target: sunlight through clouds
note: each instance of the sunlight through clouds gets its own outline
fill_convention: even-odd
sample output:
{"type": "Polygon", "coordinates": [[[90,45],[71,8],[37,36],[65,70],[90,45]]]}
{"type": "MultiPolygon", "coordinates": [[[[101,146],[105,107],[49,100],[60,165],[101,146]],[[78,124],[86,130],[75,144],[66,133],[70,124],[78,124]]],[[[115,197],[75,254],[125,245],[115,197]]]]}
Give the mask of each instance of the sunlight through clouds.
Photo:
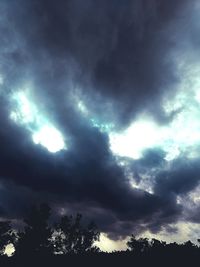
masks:
{"type": "Polygon", "coordinates": [[[190,64],[182,59],[183,63],[176,65],[181,78],[176,94],[171,96],[167,94],[163,99],[162,106],[163,111],[166,115],[171,117],[171,121],[164,125],[159,125],[149,114],[140,114],[125,130],[118,132],[115,128],[115,122],[109,121],[102,121],[95,117],[91,113],[90,109],[79,95],[73,96],[74,103],[78,111],[90,122],[92,127],[96,127],[102,132],[108,134],[110,146],[110,148],[113,154],[124,157],[128,157],[136,160],[142,158],[145,149],[160,148],[166,153],[165,160],[170,161],[178,158],[181,154],[185,154],[189,158],[198,157],[200,154],[196,148],[200,143],[200,77],[200,66],[191,61],[190,64]]]}
{"type": "Polygon", "coordinates": [[[164,137],[165,134],[164,129],[159,129],[156,125],[156,124],[150,121],[144,120],[139,120],[131,125],[128,129],[121,133],[110,133],[109,138],[110,136],[110,141],[111,149],[114,153],[119,155],[129,157],[134,159],[138,159],[142,157],[142,152],[144,149],[156,146],[159,142],[161,142],[164,137]]]}
{"type": "Polygon", "coordinates": [[[61,134],[55,127],[46,125],[47,126],[44,126],[39,130],[33,134],[33,140],[35,144],[40,144],[47,148],[49,152],[55,153],[63,149],[65,146],[62,135],[61,134]]]}
{"type": "Polygon", "coordinates": [[[15,111],[12,111],[10,117],[17,122],[19,122],[22,124],[26,124],[34,122],[37,118],[38,114],[37,113],[36,107],[29,100],[23,91],[22,91],[15,93],[12,97],[16,105],[15,111]]]}
{"type": "Polygon", "coordinates": [[[158,147],[165,151],[166,155],[165,159],[169,161],[175,159],[182,153],[186,153],[190,157],[198,157],[200,153],[197,152],[196,148],[200,143],[200,77],[200,67],[195,65],[184,69],[183,65],[181,71],[183,74],[183,78],[179,86],[180,88],[175,96],[170,98],[165,98],[163,102],[163,110],[167,115],[171,115],[173,112],[173,119],[166,125],[164,127],[159,125],[151,118],[142,116],[131,124],[126,130],[120,133],[112,132],[109,134],[111,151],[120,156],[126,156],[135,159],[142,158],[144,150],[146,149],[158,147]]]}
{"type": "Polygon", "coordinates": [[[188,157],[193,157],[197,154],[196,147],[200,142],[200,120],[199,122],[200,112],[199,98],[200,96],[200,85],[195,77],[196,82],[193,87],[189,87],[192,83],[189,81],[182,81],[181,86],[182,89],[178,90],[174,98],[165,98],[163,102],[163,111],[169,116],[174,113],[172,120],[164,126],[158,124],[153,118],[146,114],[140,115],[126,130],[119,132],[115,131],[115,124],[110,122],[100,122],[97,118],[93,118],[88,108],[82,100],[79,100],[77,107],[81,114],[87,117],[90,122],[92,127],[97,127],[102,133],[107,133],[109,137],[110,147],[111,150],[115,155],[132,158],[137,160],[143,157],[143,153],[146,149],[155,148],[161,148],[166,154],[165,160],[170,161],[180,156],[181,153],[188,153],[188,157]]]}
{"type": "Polygon", "coordinates": [[[10,257],[14,254],[15,250],[14,245],[12,244],[8,244],[5,249],[4,254],[8,256],[9,257],[10,257]]]}
{"type": "Polygon", "coordinates": [[[129,157],[134,159],[138,159],[142,157],[145,149],[154,148],[158,147],[166,152],[166,160],[172,160],[178,157],[180,153],[185,152],[189,149],[195,149],[195,145],[200,144],[200,123],[199,118],[200,114],[200,110],[196,109],[195,107],[187,109],[187,106],[186,109],[180,112],[173,120],[170,124],[164,127],[157,125],[154,121],[150,120],[140,120],[135,122],[128,128],[124,132],[120,133],[109,133],[110,141],[110,145],[112,152],[120,156],[124,156],[129,157]]]}
{"type": "Polygon", "coordinates": [[[179,243],[183,243],[189,240],[190,240],[195,244],[197,244],[197,237],[198,237],[200,233],[199,228],[199,224],[197,223],[188,222],[184,221],[179,221],[178,223],[172,224],[167,225],[172,228],[177,229],[172,233],[174,234],[169,234],[169,233],[165,227],[162,227],[162,230],[158,233],[153,233],[148,230],[144,231],[140,236],[140,237],[152,239],[153,238],[157,238],[155,239],[166,241],[166,243],[176,242],[179,243]]]}
{"type": "Polygon", "coordinates": [[[108,237],[105,233],[101,233],[100,238],[100,240],[95,242],[95,245],[99,247],[102,251],[106,252],[110,252],[120,250],[126,250],[127,246],[126,248],[126,243],[128,240],[128,238],[121,240],[114,241],[109,238],[108,237]]]}
{"type": "Polygon", "coordinates": [[[49,152],[54,153],[66,148],[65,141],[64,143],[64,138],[59,130],[54,127],[42,113],[41,115],[35,104],[31,102],[26,91],[19,91],[12,96],[13,110],[10,114],[10,118],[19,124],[23,125],[31,132],[33,141],[35,144],[39,144],[46,148],[49,152]]]}

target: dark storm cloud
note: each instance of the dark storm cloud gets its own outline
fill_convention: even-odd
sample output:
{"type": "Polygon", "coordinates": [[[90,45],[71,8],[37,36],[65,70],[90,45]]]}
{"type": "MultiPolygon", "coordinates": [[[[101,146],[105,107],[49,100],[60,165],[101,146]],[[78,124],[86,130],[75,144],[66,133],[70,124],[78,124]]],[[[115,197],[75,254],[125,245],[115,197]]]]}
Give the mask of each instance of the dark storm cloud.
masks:
{"type": "Polygon", "coordinates": [[[20,0],[7,7],[6,11],[12,20],[8,22],[14,30],[16,40],[21,44],[11,54],[12,60],[15,56],[34,71],[33,78],[37,80],[39,87],[52,88],[48,91],[58,99],[61,88],[65,87],[65,92],[70,90],[69,80],[72,79],[82,92],[82,96],[94,113],[98,113],[101,118],[112,120],[114,115],[120,124],[124,124],[132,120],[137,111],[146,110],[152,112],[156,118],[164,122],[166,118],[161,109],[159,100],[163,95],[164,90],[173,91],[177,80],[174,62],[171,53],[176,47],[178,41],[173,37],[179,34],[173,30],[177,23],[182,23],[181,19],[185,14],[188,1],[169,1],[165,2],[156,0],[146,1],[135,0],[131,1],[106,1],[96,2],[89,0],[83,2],[79,0],[73,1],[59,1],[59,5],[53,1],[26,1],[20,0]],[[111,111],[105,114],[105,106],[111,111]]]}
{"type": "MultiPolygon", "coordinates": [[[[200,178],[199,158],[188,159],[186,154],[170,162],[165,161],[165,154],[161,149],[153,149],[145,150],[143,158],[135,161],[127,160],[128,168],[133,175],[132,179],[139,185],[144,182],[148,189],[148,184],[152,189],[155,195],[161,198],[164,203],[168,203],[164,213],[158,215],[155,213],[149,221],[148,228],[154,233],[160,232],[161,228],[166,230],[169,233],[175,231],[176,227],[170,228],[170,224],[180,220],[187,222],[192,222],[199,223],[199,204],[194,198],[198,198],[199,192],[194,190],[198,189],[200,178]]],[[[135,231],[142,231],[141,226],[136,224],[135,227],[136,227],[135,231]]]]}
{"type": "Polygon", "coordinates": [[[168,211],[171,217],[175,216],[180,212],[179,207],[172,202],[167,202],[160,197],[154,196],[140,190],[135,190],[131,189],[127,179],[125,178],[121,169],[117,166],[113,157],[109,152],[106,138],[94,128],[82,128],[82,136],[77,138],[76,148],[72,151],[62,152],[58,155],[50,155],[46,150],[35,147],[28,139],[26,134],[18,129],[12,124],[9,128],[7,124],[7,131],[15,132],[15,136],[1,136],[1,147],[4,152],[0,157],[0,168],[3,182],[13,181],[17,186],[12,185],[13,189],[1,195],[1,202],[8,208],[13,206],[5,203],[14,203],[19,207],[15,209],[15,213],[22,214],[23,209],[27,208],[27,203],[31,203],[46,200],[50,202],[67,203],[70,205],[77,203],[76,208],[81,211],[93,207],[93,212],[90,216],[98,221],[99,215],[94,211],[100,208],[105,217],[115,218],[114,222],[107,224],[103,217],[99,220],[100,228],[116,235],[123,235],[129,232],[138,221],[150,222],[157,213],[160,217],[167,216],[168,211]],[[122,226],[128,223],[133,226],[129,229],[122,226]],[[26,190],[21,189],[26,186],[32,193],[26,193],[26,190]],[[16,194],[19,189],[20,194],[16,194]]]}
{"type": "MultiPolygon", "coordinates": [[[[39,26],[36,33],[43,37],[39,41],[49,52],[53,54],[57,52],[63,55],[70,54],[76,61],[80,69],[80,74],[77,78],[80,82],[84,90],[94,90],[100,94],[101,102],[106,101],[111,101],[114,109],[118,108],[118,116],[122,119],[122,124],[129,120],[131,115],[133,116],[138,109],[152,109],[149,105],[154,105],[153,109],[159,109],[158,99],[162,96],[163,91],[172,89],[173,85],[176,80],[174,67],[172,58],[170,58],[170,52],[175,46],[174,40],[171,37],[172,33],[169,25],[175,23],[186,1],[168,1],[167,4],[162,1],[126,1],[126,4],[122,1],[102,1],[98,3],[91,1],[81,2],[83,1],[62,1],[59,6],[55,5],[53,1],[48,2],[48,8],[46,1],[42,1],[38,4],[33,4],[33,10],[34,18],[37,19],[39,26]]],[[[164,117],[160,110],[156,117],[164,117]]],[[[155,110],[151,111],[155,114],[155,110]]]]}
{"type": "MultiPolygon", "coordinates": [[[[9,186],[5,188],[14,188],[1,193],[1,202],[8,209],[12,210],[14,205],[14,214],[19,213],[19,216],[27,207],[27,203],[31,203],[45,200],[58,202],[61,206],[63,201],[69,205],[77,204],[76,208],[81,211],[87,208],[93,207],[93,212],[90,216],[95,220],[100,223],[99,227],[103,230],[109,232],[111,236],[124,235],[133,230],[139,230],[138,222],[152,223],[157,216],[166,220],[173,220],[180,212],[180,208],[172,201],[166,201],[159,197],[154,196],[139,190],[135,190],[131,189],[127,179],[124,176],[122,171],[116,164],[115,160],[108,149],[107,137],[94,128],[89,127],[85,124],[81,127],[76,126],[77,130],[74,144],[75,148],[70,151],[62,152],[57,155],[50,154],[44,149],[40,149],[32,144],[26,132],[12,123],[12,121],[5,121],[4,125],[7,135],[1,135],[1,147],[3,152],[0,157],[0,162],[1,174],[4,178],[4,182],[11,180],[17,185],[9,186]],[[115,217],[115,221],[110,223],[103,217],[99,220],[99,215],[94,211],[102,208],[102,214],[110,220],[115,217]],[[22,187],[27,187],[32,193],[27,193],[22,187]],[[133,225],[127,229],[126,224],[133,225]]],[[[157,224],[158,230],[161,225],[157,224]]]]}
{"type": "MultiPolygon", "coordinates": [[[[0,24],[1,41],[0,46],[0,72],[4,77],[4,83],[1,87],[0,140],[0,173],[2,184],[0,204],[8,216],[21,216],[26,208],[26,204],[46,200],[58,206],[66,205],[71,212],[76,209],[91,216],[103,231],[108,232],[112,238],[142,231],[146,227],[156,232],[165,224],[176,221],[181,214],[182,208],[176,202],[175,195],[187,191],[196,185],[197,178],[188,179],[191,169],[186,169],[187,175],[178,171],[174,174],[168,173],[164,179],[156,178],[155,195],[138,189],[132,189],[122,168],[117,165],[116,160],[109,150],[108,136],[89,124],[87,120],[77,112],[70,96],[76,93],[76,89],[91,111],[103,120],[107,119],[123,125],[132,120],[137,112],[147,109],[164,122],[165,116],[160,109],[159,104],[164,92],[172,89],[176,80],[173,61],[169,53],[175,47],[173,27],[184,13],[187,1],[128,1],[101,1],[61,0],[57,2],[49,0],[31,1],[20,0],[18,1],[1,1],[0,6],[1,19],[0,24]],[[24,87],[30,81],[33,85],[33,97],[39,108],[45,112],[66,137],[70,149],[52,155],[43,148],[33,144],[28,131],[17,125],[9,119],[11,107],[9,100],[10,94],[24,87]],[[174,197],[166,197],[166,192],[174,192],[174,197]],[[184,178],[184,184],[180,182],[182,173],[184,178]]],[[[138,176],[141,171],[146,172],[148,168],[161,167],[164,161],[162,151],[148,151],[142,161],[134,162],[133,169],[138,168],[138,176]]]]}
{"type": "Polygon", "coordinates": [[[169,170],[159,172],[157,179],[156,177],[155,192],[158,194],[170,195],[171,193],[177,195],[182,194],[186,194],[197,186],[200,179],[200,174],[199,159],[197,160],[189,160],[182,158],[184,159],[181,159],[175,160],[169,170]]]}

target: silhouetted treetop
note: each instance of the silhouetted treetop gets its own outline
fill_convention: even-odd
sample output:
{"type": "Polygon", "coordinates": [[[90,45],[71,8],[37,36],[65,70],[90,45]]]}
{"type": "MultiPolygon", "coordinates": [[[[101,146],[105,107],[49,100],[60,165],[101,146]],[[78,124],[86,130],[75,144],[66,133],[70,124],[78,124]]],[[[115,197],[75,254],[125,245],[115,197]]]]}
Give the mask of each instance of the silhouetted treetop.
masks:
{"type": "Polygon", "coordinates": [[[50,253],[52,250],[52,245],[50,240],[52,235],[52,230],[48,225],[48,220],[50,216],[51,212],[51,210],[49,206],[45,204],[42,204],[38,207],[34,206],[30,209],[29,213],[25,219],[23,220],[26,224],[24,231],[19,233],[19,238],[18,243],[16,248],[16,252],[19,254],[25,254],[27,255],[37,253],[50,253]]]}
{"type": "MultiPolygon", "coordinates": [[[[193,260],[194,258],[199,259],[200,255],[200,247],[189,241],[179,244],[175,242],[171,243],[167,243],[154,238],[150,239],[143,237],[136,238],[134,235],[130,236],[127,245],[128,249],[125,251],[117,251],[110,253],[103,253],[94,243],[99,240],[100,233],[93,222],[87,223],[83,219],[81,213],[74,216],[66,215],[58,219],[56,223],[50,225],[49,221],[51,214],[51,210],[49,206],[45,204],[31,207],[28,213],[24,220],[25,225],[23,231],[18,232],[12,229],[9,221],[4,221],[0,222],[0,266],[6,266],[6,257],[2,255],[7,245],[13,243],[17,253],[12,257],[13,262],[12,266],[64,266],[68,265],[77,266],[74,263],[76,259],[81,259],[81,265],[87,266],[93,259],[93,266],[99,263],[99,259],[105,259],[100,263],[108,266],[108,258],[113,260],[112,265],[116,266],[127,265],[130,260],[137,266],[155,266],[155,262],[159,263],[159,266],[163,265],[163,258],[165,263],[172,258],[177,260],[179,264],[181,259],[187,259],[187,257],[193,260]],[[63,265],[59,265],[60,261],[63,265]]],[[[166,266],[172,265],[171,263],[166,266]]]]}
{"type": "Polygon", "coordinates": [[[94,242],[98,240],[99,240],[99,236],[100,234],[95,224],[93,223],[92,222],[85,226],[81,223],[82,215],[78,213],[75,217],[71,216],[65,216],[61,218],[60,222],[56,224],[55,244],[56,252],[60,251],[65,254],[68,253],[80,253],[87,252],[96,251],[99,249],[98,248],[94,246],[94,242]]]}

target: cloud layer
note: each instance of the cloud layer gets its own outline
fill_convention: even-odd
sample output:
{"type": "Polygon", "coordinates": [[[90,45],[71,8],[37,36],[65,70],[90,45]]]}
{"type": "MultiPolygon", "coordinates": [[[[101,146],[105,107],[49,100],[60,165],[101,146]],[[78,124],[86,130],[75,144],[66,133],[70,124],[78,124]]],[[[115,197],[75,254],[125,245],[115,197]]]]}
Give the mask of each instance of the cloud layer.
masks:
{"type": "MultiPolygon", "coordinates": [[[[18,0],[14,2],[0,1],[0,33],[2,37],[0,45],[0,119],[1,123],[0,134],[0,216],[20,219],[30,203],[47,201],[51,203],[56,213],[80,211],[96,221],[100,229],[114,239],[127,236],[133,232],[137,234],[147,230],[157,233],[164,229],[169,233],[175,231],[171,225],[181,221],[197,221],[198,202],[193,209],[195,191],[199,183],[199,167],[198,146],[199,139],[191,146],[184,147],[185,141],[179,144],[179,155],[167,161],[165,147],[169,144],[144,148],[140,157],[134,159],[113,154],[110,143],[110,133],[122,133],[141,116],[145,115],[155,122],[158,127],[168,127],[178,122],[180,114],[188,114],[188,124],[190,128],[191,115],[198,110],[198,102],[192,90],[187,95],[189,84],[199,83],[194,79],[198,73],[198,67],[195,75],[192,71],[197,64],[199,38],[195,38],[198,28],[196,19],[199,9],[197,1],[166,1],[152,0],[148,1],[130,0],[125,2],[120,0],[114,1],[71,0],[55,2],[46,0],[34,1],[18,0]],[[66,148],[51,154],[44,146],[33,143],[32,136],[48,124],[61,132],[66,148]],[[20,93],[25,97],[32,108],[25,106],[14,97],[20,93]],[[176,96],[186,97],[178,100],[181,105],[176,105],[176,96]],[[192,110],[190,105],[186,105],[187,99],[191,100],[192,110]],[[189,196],[191,203],[190,208],[186,203],[189,196]]],[[[144,132],[140,134],[145,139],[149,134],[144,132]]],[[[46,139],[50,136],[45,131],[46,139]]],[[[131,138],[135,138],[133,130],[131,138]]]]}

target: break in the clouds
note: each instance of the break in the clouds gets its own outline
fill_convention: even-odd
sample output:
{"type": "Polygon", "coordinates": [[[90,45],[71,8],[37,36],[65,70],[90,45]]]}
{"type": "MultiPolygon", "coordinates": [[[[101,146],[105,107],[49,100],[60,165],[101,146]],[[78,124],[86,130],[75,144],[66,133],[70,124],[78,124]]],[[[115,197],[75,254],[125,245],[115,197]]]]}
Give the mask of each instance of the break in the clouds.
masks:
{"type": "MultiPolygon", "coordinates": [[[[29,0],[6,1],[2,0],[0,4],[0,102],[0,118],[1,122],[0,135],[0,216],[20,221],[29,204],[47,201],[52,205],[55,217],[66,212],[79,212],[96,221],[101,231],[113,239],[124,238],[132,233],[136,234],[149,233],[153,235],[177,238],[177,234],[185,225],[197,225],[199,221],[198,213],[199,209],[198,192],[200,176],[200,126],[199,31],[200,27],[199,20],[200,6],[197,0],[188,1],[140,0],[117,1],[69,0],[65,1],[29,0]]],[[[193,237],[196,230],[187,235],[193,237]]]]}
{"type": "Polygon", "coordinates": [[[12,107],[15,107],[15,111],[11,111],[10,118],[20,125],[23,125],[28,128],[31,133],[32,131],[32,138],[34,143],[39,144],[43,146],[49,150],[47,151],[54,153],[59,151],[65,148],[64,138],[60,132],[49,122],[47,118],[46,118],[40,113],[35,104],[31,102],[32,101],[26,97],[26,92],[20,92],[14,93],[12,101],[14,102],[12,107]]]}

